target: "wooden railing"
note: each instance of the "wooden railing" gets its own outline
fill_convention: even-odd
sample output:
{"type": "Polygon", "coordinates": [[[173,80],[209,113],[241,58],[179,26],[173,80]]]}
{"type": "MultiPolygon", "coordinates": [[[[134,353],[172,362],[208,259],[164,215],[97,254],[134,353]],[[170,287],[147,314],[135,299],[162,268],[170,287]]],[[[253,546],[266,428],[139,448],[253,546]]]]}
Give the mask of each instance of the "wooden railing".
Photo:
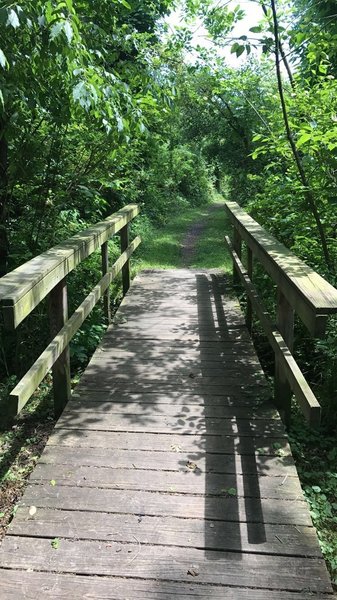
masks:
{"type": "Polygon", "coordinates": [[[289,424],[292,394],[294,394],[308,422],[313,426],[320,424],[321,408],[315,396],[292,355],[294,338],[294,313],[296,313],[313,336],[323,337],[328,316],[337,312],[337,290],[265,230],[255,221],[236,203],[227,201],[226,210],[233,225],[233,244],[227,236],[225,240],[233,259],[234,279],[242,283],[247,294],[247,310],[246,319],[248,330],[252,330],[252,314],[254,310],[266,334],[275,354],[274,401],[286,423],[289,424]],[[261,301],[256,288],[252,283],[254,258],[260,263],[277,286],[276,313],[276,324],[273,323],[261,301]],[[242,263],[242,242],[246,243],[247,268],[242,263]]]}
{"type": "Polygon", "coordinates": [[[138,205],[128,205],[101,222],[79,233],[27,262],[3,277],[0,281],[0,303],[6,328],[15,329],[47,295],[48,297],[49,317],[52,340],[47,347],[9,395],[7,419],[11,418],[20,412],[48,372],[52,368],[55,416],[59,416],[71,395],[69,343],[86,318],[103,295],[104,301],[104,310],[108,323],[110,319],[110,309],[109,286],[118,273],[122,270],[123,294],[129,289],[130,281],[129,258],[141,242],[139,235],[129,244],[129,222],[140,213],[138,205]],[[77,265],[101,247],[103,277],[75,311],[68,320],[67,283],[67,276],[77,265]],[[108,246],[109,237],[120,232],[121,254],[113,265],[109,267],[108,246]]]}

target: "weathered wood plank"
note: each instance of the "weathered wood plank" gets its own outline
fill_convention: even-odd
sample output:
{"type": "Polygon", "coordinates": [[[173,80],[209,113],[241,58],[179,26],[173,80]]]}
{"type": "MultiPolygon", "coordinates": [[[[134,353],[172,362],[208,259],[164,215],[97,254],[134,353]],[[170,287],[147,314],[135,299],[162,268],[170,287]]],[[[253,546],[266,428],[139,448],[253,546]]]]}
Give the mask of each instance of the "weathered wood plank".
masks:
{"type": "Polygon", "coordinates": [[[112,345],[106,334],[97,350],[111,353],[111,357],[115,351],[125,350],[128,352],[137,352],[141,346],[149,352],[153,352],[155,356],[164,352],[172,354],[180,354],[184,353],[185,356],[207,356],[213,360],[213,356],[217,354],[218,356],[226,355],[230,353],[234,356],[250,356],[254,355],[254,349],[251,339],[242,340],[238,339],[225,340],[221,341],[217,340],[213,341],[191,340],[187,341],[181,340],[174,341],[162,339],[158,340],[133,339],[131,345],[128,338],[114,337],[114,341],[112,345]]]}
{"type": "Polygon", "coordinates": [[[169,453],[190,452],[194,455],[206,452],[214,454],[253,455],[266,456],[264,455],[290,457],[290,449],[286,436],[265,436],[249,437],[216,435],[212,436],[201,435],[197,436],[180,435],[175,433],[169,434],[136,433],[132,432],[123,433],[119,432],[105,432],[81,429],[69,429],[57,428],[53,433],[48,442],[48,446],[62,445],[66,447],[119,449],[169,453]]]}
{"type": "Polygon", "coordinates": [[[140,415],[129,415],[104,413],[100,414],[90,414],[74,413],[64,413],[56,424],[56,428],[82,428],[106,431],[124,431],[164,433],[168,430],[182,434],[189,435],[202,434],[215,435],[219,434],[249,436],[259,435],[263,436],[270,435],[278,436],[284,432],[281,420],[257,419],[228,419],[188,416],[176,418],[168,416],[140,415]]]}
{"type": "Polygon", "coordinates": [[[78,410],[81,405],[94,403],[97,407],[101,404],[109,403],[111,409],[113,409],[113,405],[120,405],[125,407],[125,411],[128,411],[128,407],[151,404],[154,405],[154,411],[156,406],[169,405],[177,411],[181,410],[181,406],[191,407],[190,409],[193,413],[195,408],[200,410],[204,408],[210,411],[212,407],[223,410],[232,407],[238,408],[239,411],[245,407],[245,416],[248,412],[247,406],[249,406],[253,414],[259,409],[264,409],[269,410],[269,407],[273,407],[269,399],[268,390],[264,391],[259,389],[259,394],[246,394],[237,389],[237,393],[228,395],[224,394],[215,395],[195,394],[189,391],[169,391],[165,393],[154,392],[134,393],[123,390],[117,393],[110,390],[106,390],[88,391],[84,386],[78,385],[71,397],[70,402],[80,406],[72,406],[78,410]]]}
{"type": "Polygon", "coordinates": [[[85,466],[38,464],[30,479],[31,483],[37,484],[41,482],[47,484],[51,481],[56,481],[55,486],[76,486],[84,488],[101,488],[161,492],[170,492],[182,494],[197,494],[207,496],[214,496],[225,497],[229,495],[228,489],[234,497],[257,498],[267,498],[293,500],[302,500],[302,491],[297,476],[292,477],[284,472],[283,476],[275,477],[269,475],[263,476],[259,473],[239,475],[231,474],[204,473],[198,467],[198,463],[188,460],[179,471],[174,472],[170,471],[158,470],[163,468],[158,460],[157,470],[143,469],[134,469],[131,464],[128,469],[90,466],[85,466]],[[187,465],[192,465],[190,469],[187,465]]]}
{"type": "MultiPolygon", "coordinates": [[[[294,593],[280,590],[272,590],[212,585],[213,586],[202,585],[192,582],[187,583],[157,580],[145,580],[129,578],[84,576],[67,574],[31,572],[12,570],[0,570],[0,591],[5,600],[17,600],[21,598],[28,600],[36,600],[42,593],[44,598],[62,600],[81,600],[86,597],[98,600],[122,600],[172,600],[178,598],[182,600],[200,599],[225,600],[308,600],[308,594],[306,590],[294,593]]],[[[314,595],[314,600],[333,600],[333,595],[320,593],[314,595]]]]}
{"type": "Polygon", "coordinates": [[[94,355],[93,359],[89,363],[88,368],[94,366],[98,367],[103,365],[108,369],[117,369],[121,372],[129,372],[134,369],[140,373],[148,372],[151,368],[155,372],[161,370],[166,372],[173,371],[178,373],[185,372],[189,369],[188,373],[195,371],[199,374],[220,375],[224,375],[226,371],[233,371],[241,373],[253,373],[258,372],[261,368],[257,360],[254,360],[247,356],[246,359],[242,356],[238,357],[229,355],[223,356],[218,354],[202,357],[196,357],[191,359],[181,354],[174,357],[170,356],[165,358],[163,354],[154,360],[147,356],[138,357],[134,355],[133,356],[117,358],[108,354],[107,352],[101,351],[94,355]],[[218,358],[217,362],[213,360],[213,356],[218,358]]]}
{"type": "Polygon", "coordinates": [[[136,537],[141,544],[149,544],[214,549],[227,551],[250,552],[299,556],[320,557],[321,554],[314,527],[252,523],[237,523],[213,521],[205,521],[201,519],[182,519],[171,517],[154,517],[131,515],[117,515],[119,514],[55,510],[40,508],[32,518],[29,513],[29,507],[20,507],[16,514],[16,518],[10,526],[9,535],[41,537],[49,537],[101,540],[134,543],[136,537]]]}
{"type": "Polygon", "coordinates": [[[172,516],[185,518],[214,519],[224,521],[287,524],[311,526],[312,524],[306,503],[300,500],[295,501],[262,499],[255,498],[213,497],[205,498],[201,496],[175,494],[171,492],[165,493],[159,493],[140,491],[133,491],[128,494],[123,490],[99,489],[71,487],[65,486],[56,490],[49,484],[40,484],[39,486],[29,485],[26,490],[21,505],[68,510],[75,510],[115,513],[160,516],[172,516]]]}
{"type": "Polygon", "coordinates": [[[118,382],[107,387],[97,379],[94,383],[89,379],[84,382],[81,381],[76,388],[77,394],[94,394],[99,392],[111,395],[115,393],[117,398],[126,398],[128,394],[145,395],[165,395],[173,398],[179,394],[191,396],[200,396],[204,397],[206,402],[208,397],[215,398],[233,396],[243,398],[243,402],[250,397],[256,398],[256,402],[270,397],[270,393],[260,381],[243,385],[240,380],[225,386],[223,385],[206,384],[202,382],[189,385],[187,383],[182,386],[173,382],[143,382],[139,379],[134,381],[131,379],[118,382]]]}
{"type": "Polygon", "coordinates": [[[256,419],[274,419],[279,420],[279,415],[274,407],[270,404],[261,404],[249,409],[245,406],[237,406],[232,399],[231,406],[218,404],[218,405],[205,406],[193,404],[192,407],[182,402],[180,405],[171,405],[168,401],[162,404],[141,402],[118,402],[111,399],[106,401],[101,393],[101,401],[97,398],[93,401],[90,399],[74,398],[68,404],[63,414],[84,413],[103,413],[131,415],[162,415],[186,418],[189,414],[195,417],[221,418],[256,419]]]}
{"type": "Polygon", "coordinates": [[[131,322],[127,321],[126,323],[115,323],[111,325],[106,335],[106,341],[112,342],[112,338],[117,337],[121,339],[129,339],[135,337],[140,337],[146,339],[184,339],[212,341],[220,340],[219,341],[235,339],[248,339],[248,333],[246,329],[240,326],[231,328],[206,324],[194,323],[180,324],[180,322],[167,322],[161,326],[154,322],[143,322],[145,321],[131,322]]]}
{"type": "Polygon", "coordinates": [[[172,547],[150,546],[143,547],[139,544],[125,544],[113,541],[109,544],[103,544],[98,541],[89,541],[61,540],[59,551],[54,551],[49,539],[31,538],[20,538],[7,536],[0,551],[3,567],[19,569],[39,569],[42,563],[45,569],[54,572],[106,575],[128,577],[138,577],[142,579],[155,578],[159,580],[179,581],[187,583],[191,581],[190,570],[198,570],[198,584],[234,585],[286,590],[303,589],[328,593],[331,589],[326,574],[325,562],[321,559],[252,554],[206,551],[189,548],[187,557],[185,549],[172,547]]]}
{"type": "MultiPolygon", "coordinates": [[[[180,450],[181,446],[173,444],[171,448],[162,447],[162,452],[138,450],[109,449],[108,443],[100,448],[92,447],[88,450],[85,446],[81,446],[81,441],[78,437],[78,447],[64,445],[67,443],[67,439],[62,446],[54,446],[49,442],[42,456],[38,467],[45,464],[58,465],[65,467],[65,474],[72,468],[89,466],[98,467],[106,467],[138,469],[153,469],[169,471],[178,471],[185,470],[189,462],[195,463],[198,468],[198,473],[230,473],[239,475],[243,474],[248,475],[253,474],[276,476],[283,478],[287,475],[295,478],[297,474],[293,459],[289,454],[284,456],[271,456],[258,453],[249,455],[234,454],[233,444],[228,450],[229,454],[215,454],[198,451],[196,444],[192,452],[184,452],[180,450]],[[179,450],[175,452],[172,447],[179,450]]],[[[51,475],[50,479],[56,479],[51,475]]]]}

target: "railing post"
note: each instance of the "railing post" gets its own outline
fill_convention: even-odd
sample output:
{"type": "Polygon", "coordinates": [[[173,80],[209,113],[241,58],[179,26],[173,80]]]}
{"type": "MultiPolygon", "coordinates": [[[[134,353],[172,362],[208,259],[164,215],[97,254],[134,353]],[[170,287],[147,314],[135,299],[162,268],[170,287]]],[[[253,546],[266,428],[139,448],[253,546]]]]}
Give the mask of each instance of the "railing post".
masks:
{"type": "MultiPolygon", "coordinates": [[[[104,242],[101,247],[102,271],[103,277],[109,270],[109,261],[108,246],[108,242],[104,242]]],[[[110,289],[109,286],[104,294],[103,298],[104,312],[105,317],[108,324],[111,322],[110,296],[110,289]]]]}
{"type": "MultiPolygon", "coordinates": [[[[122,269],[123,296],[126,294],[130,286],[130,274],[129,259],[125,264],[122,269]]],[[[121,253],[123,253],[127,248],[129,244],[129,226],[127,223],[120,231],[121,253]]]]}
{"type": "MultiPolygon", "coordinates": [[[[292,392],[288,382],[286,378],[285,373],[278,359],[275,357],[274,397],[276,406],[278,409],[287,427],[289,427],[290,423],[291,404],[292,392]]],[[[277,326],[291,353],[293,351],[294,335],[294,310],[289,303],[279,288],[278,287],[277,298],[277,326]]]]}
{"type": "MultiPolygon", "coordinates": [[[[234,226],[233,239],[233,247],[235,251],[240,259],[241,261],[242,253],[242,240],[240,234],[236,228],[234,226]]],[[[233,280],[234,284],[239,284],[240,280],[239,276],[236,271],[234,264],[233,266],[233,280]]]]}
{"type": "MultiPolygon", "coordinates": [[[[252,307],[252,303],[247,293],[247,303],[246,322],[247,328],[250,334],[252,333],[252,324],[253,318],[252,307]]],[[[252,282],[253,280],[253,255],[252,251],[248,245],[247,247],[247,272],[249,277],[252,282]]]]}
{"type": "MultiPolygon", "coordinates": [[[[55,362],[52,368],[53,382],[54,408],[55,417],[58,418],[61,414],[71,396],[70,360],[69,345],[55,362]]],[[[66,277],[53,288],[49,294],[49,314],[51,337],[54,338],[64,325],[68,318],[68,313],[67,290],[66,277]]]]}

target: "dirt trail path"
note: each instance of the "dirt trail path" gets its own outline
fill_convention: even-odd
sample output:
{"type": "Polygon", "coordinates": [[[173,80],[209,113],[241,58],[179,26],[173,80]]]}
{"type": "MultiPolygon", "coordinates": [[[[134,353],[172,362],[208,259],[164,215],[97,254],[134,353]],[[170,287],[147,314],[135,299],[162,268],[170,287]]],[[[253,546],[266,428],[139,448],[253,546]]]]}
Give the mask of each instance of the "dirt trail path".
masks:
{"type": "Polygon", "coordinates": [[[213,213],[223,207],[223,203],[215,203],[208,207],[206,207],[202,219],[191,224],[181,244],[182,267],[189,268],[193,263],[195,257],[196,249],[196,243],[202,234],[206,226],[209,219],[213,213]]]}

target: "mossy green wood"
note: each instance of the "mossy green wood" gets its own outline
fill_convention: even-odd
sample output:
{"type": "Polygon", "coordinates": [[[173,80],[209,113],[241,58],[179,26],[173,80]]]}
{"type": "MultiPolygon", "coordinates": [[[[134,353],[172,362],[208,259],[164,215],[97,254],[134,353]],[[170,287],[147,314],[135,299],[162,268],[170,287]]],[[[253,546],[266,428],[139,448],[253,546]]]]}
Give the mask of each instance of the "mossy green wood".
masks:
{"type": "Polygon", "coordinates": [[[9,397],[9,407],[10,417],[19,413],[55,362],[65,350],[71,340],[93,308],[108,288],[109,285],[129,259],[141,242],[141,238],[137,236],[95,287],[89,294],[48,346],[13,390],[9,397]]]}
{"type": "Polygon", "coordinates": [[[134,218],[138,215],[140,210],[137,205],[131,204],[118,211],[103,221],[74,236],[34,258],[3,277],[0,283],[0,301],[6,327],[15,329],[20,323],[63,278],[69,273],[83,260],[99,248],[113,235],[118,232],[134,218]]]}
{"type": "Polygon", "coordinates": [[[287,248],[264,229],[255,221],[235,202],[227,201],[225,207],[235,229],[283,293],[290,305],[294,308],[298,315],[311,333],[316,336],[322,336],[324,333],[327,315],[337,312],[337,290],[317,273],[297,257],[287,248]]]}
{"type": "Polygon", "coordinates": [[[260,299],[256,289],[252,283],[243,265],[233,247],[229,238],[226,235],[225,239],[227,246],[232,256],[234,265],[239,276],[250,299],[253,307],[258,317],[285,375],[294,394],[297,399],[306,418],[311,426],[318,426],[320,422],[321,408],[317,400],[279,331],[274,326],[265,308],[260,299]]]}

